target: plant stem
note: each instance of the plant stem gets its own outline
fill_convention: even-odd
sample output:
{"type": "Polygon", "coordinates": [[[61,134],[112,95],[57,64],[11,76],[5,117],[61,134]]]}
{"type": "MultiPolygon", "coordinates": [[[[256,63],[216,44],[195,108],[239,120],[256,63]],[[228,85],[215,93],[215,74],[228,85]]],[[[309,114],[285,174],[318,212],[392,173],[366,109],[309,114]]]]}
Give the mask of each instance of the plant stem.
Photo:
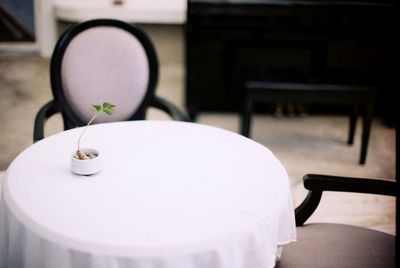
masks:
{"type": "Polygon", "coordinates": [[[90,120],[82,132],[78,140],[78,152],[80,149],[80,141],[83,135],[89,126],[94,120],[97,117],[98,113],[95,113],[95,114],[90,120]]]}

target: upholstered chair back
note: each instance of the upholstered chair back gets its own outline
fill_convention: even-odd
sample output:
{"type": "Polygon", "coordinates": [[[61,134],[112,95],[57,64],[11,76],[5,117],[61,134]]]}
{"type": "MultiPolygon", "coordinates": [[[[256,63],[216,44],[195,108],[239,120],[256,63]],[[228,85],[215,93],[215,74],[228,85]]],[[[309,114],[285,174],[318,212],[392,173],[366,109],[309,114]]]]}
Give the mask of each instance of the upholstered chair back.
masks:
{"type": "Polygon", "coordinates": [[[100,114],[96,119],[95,123],[136,119],[143,119],[144,115],[143,107],[154,92],[158,76],[158,64],[154,48],[149,38],[139,29],[131,25],[110,20],[95,20],[77,27],[69,31],[62,36],[54,51],[52,61],[52,90],[62,103],[62,112],[73,118],[73,125],[81,125],[89,120],[93,114],[90,108],[92,104],[100,104],[106,101],[116,105],[116,112],[111,116],[100,114]]]}

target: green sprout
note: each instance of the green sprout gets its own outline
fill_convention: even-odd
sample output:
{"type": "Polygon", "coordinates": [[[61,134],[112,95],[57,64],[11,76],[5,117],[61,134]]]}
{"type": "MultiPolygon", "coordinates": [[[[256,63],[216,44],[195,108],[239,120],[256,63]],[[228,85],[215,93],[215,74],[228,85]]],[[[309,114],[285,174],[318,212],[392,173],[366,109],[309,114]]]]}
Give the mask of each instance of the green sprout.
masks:
{"type": "Polygon", "coordinates": [[[77,148],[76,157],[81,160],[90,159],[90,157],[88,156],[80,150],[80,142],[83,135],[86,131],[89,126],[101,112],[103,112],[108,115],[112,115],[115,110],[116,105],[106,102],[105,101],[102,105],[98,104],[94,104],[91,108],[94,113],[93,117],[91,118],[79,137],[78,142],[77,148]]]}

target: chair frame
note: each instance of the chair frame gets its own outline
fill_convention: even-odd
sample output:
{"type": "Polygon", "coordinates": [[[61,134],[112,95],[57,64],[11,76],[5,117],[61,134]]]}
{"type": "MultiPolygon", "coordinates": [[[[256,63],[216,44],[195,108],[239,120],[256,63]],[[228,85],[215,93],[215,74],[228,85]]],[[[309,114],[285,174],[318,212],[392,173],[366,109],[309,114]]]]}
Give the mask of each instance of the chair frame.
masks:
{"type": "Polygon", "coordinates": [[[297,242],[289,245],[283,250],[283,255],[276,267],[380,267],[396,267],[396,258],[397,236],[380,231],[364,227],[341,223],[314,223],[304,224],[316,209],[320,201],[323,191],[329,191],[359,193],[374,194],[396,197],[397,193],[397,182],[377,179],[344,177],[336,176],[313,174],[308,174],[303,177],[304,187],[310,191],[304,200],[295,210],[295,217],[298,234],[298,238],[297,242]]]}
{"type": "Polygon", "coordinates": [[[390,196],[396,196],[397,192],[397,183],[393,181],[390,181],[374,179],[359,178],[335,176],[314,174],[308,174],[303,177],[304,186],[309,192],[304,200],[295,210],[296,226],[302,226],[317,208],[324,191],[331,191],[350,192],[359,193],[376,194],[390,196]]]}
{"type": "Polygon", "coordinates": [[[145,32],[135,26],[118,20],[110,19],[97,19],[84,22],[72,27],[62,34],[57,43],[53,52],[50,64],[50,69],[51,87],[54,99],[43,106],[39,111],[35,118],[34,135],[34,143],[44,137],[44,124],[47,119],[56,113],[61,112],[65,130],[86,125],[87,122],[82,121],[78,115],[74,112],[67,102],[62,85],[62,81],[61,68],[64,55],[69,45],[75,37],[84,31],[91,28],[106,26],[115,27],[126,31],[135,36],[142,45],[148,58],[149,66],[149,83],[147,88],[145,97],[135,113],[126,120],[141,120],[145,119],[146,113],[146,109],[151,106],[162,110],[176,120],[185,121],[191,120],[174,105],[159,97],[155,96],[155,91],[157,84],[159,71],[158,66],[159,64],[154,46],[145,32]]]}

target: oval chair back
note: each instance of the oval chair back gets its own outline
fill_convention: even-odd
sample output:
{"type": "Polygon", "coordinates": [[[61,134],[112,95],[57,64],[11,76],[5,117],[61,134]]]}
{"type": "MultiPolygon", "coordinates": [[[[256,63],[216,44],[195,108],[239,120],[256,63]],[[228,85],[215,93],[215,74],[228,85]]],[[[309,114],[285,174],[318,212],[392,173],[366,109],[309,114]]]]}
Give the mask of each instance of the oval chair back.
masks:
{"type": "Polygon", "coordinates": [[[98,123],[114,121],[139,120],[145,119],[147,108],[152,107],[162,110],[175,120],[190,121],[186,114],[170,102],[155,95],[155,91],[158,79],[158,70],[159,66],[156,51],[149,37],[138,27],[124,22],[112,19],[96,19],[81,23],[69,29],[59,38],[52,55],[50,67],[51,86],[54,99],[41,107],[36,116],[34,126],[34,143],[44,137],[44,126],[47,119],[56,113],[61,112],[65,129],[86,125],[93,113],[90,109],[93,104],[111,103],[117,106],[115,113],[111,116],[99,114],[94,123],[98,123]]]}
{"type": "Polygon", "coordinates": [[[96,118],[96,123],[103,122],[139,119],[144,119],[145,111],[154,93],[158,78],[158,62],[155,50],[151,41],[143,31],[136,27],[120,21],[103,19],[87,21],[72,28],[63,34],[55,47],[51,61],[51,85],[55,100],[59,103],[64,120],[68,123],[66,128],[85,125],[93,114],[89,109],[93,103],[101,103],[105,101],[115,104],[118,108],[113,116],[102,114],[96,118]]]}

